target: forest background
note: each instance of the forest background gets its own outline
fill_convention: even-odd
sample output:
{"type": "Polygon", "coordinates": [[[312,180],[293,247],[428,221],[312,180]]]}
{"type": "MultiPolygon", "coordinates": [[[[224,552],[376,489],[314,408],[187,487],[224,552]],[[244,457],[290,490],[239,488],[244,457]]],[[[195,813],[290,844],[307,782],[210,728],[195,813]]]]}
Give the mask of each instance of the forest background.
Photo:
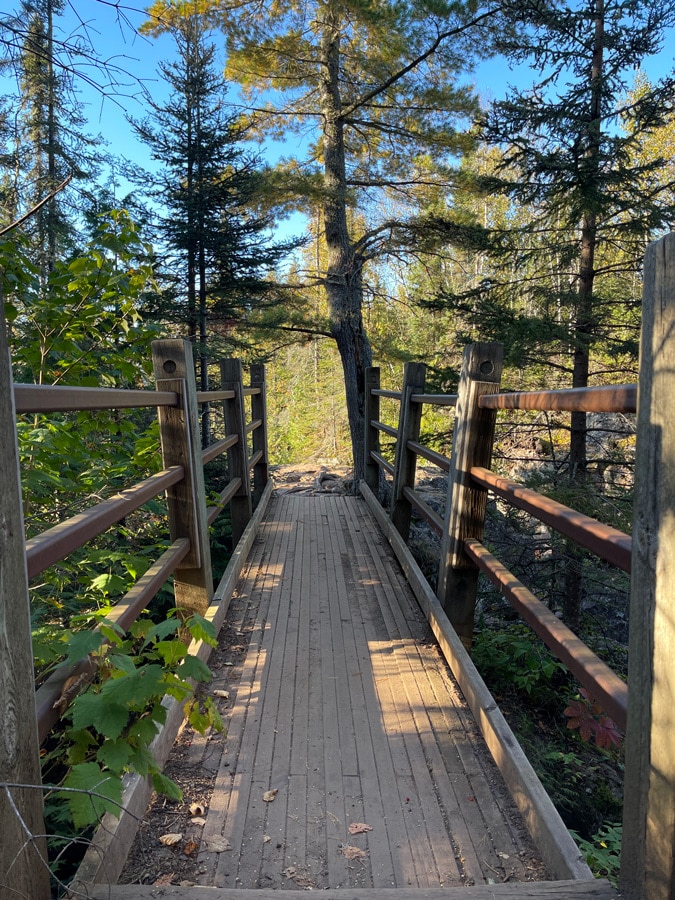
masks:
{"type": "MultiPolygon", "coordinates": [[[[160,1],[143,11],[137,38],[130,9],[105,3],[125,41],[157,41],[162,50],[157,83],[134,82],[125,59],[110,58],[90,16],[99,3],[26,0],[0,18],[4,96],[0,104],[0,245],[5,313],[17,382],[149,386],[149,340],[160,335],[183,335],[193,342],[201,389],[217,383],[217,361],[224,356],[267,362],[272,462],[352,463],[356,479],[363,470],[363,373],[373,361],[381,367],[383,386],[398,387],[403,361],[426,361],[430,391],[454,390],[463,346],[473,340],[499,340],[505,344],[505,385],[511,389],[578,386],[636,380],[642,262],[645,246],[675,223],[675,82],[668,50],[675,26],[675,8],[666,0],[606,0],[459,2],[237,4],[160,1]],[[142,159],[123,159],[90,134],[78,89],[83,83],[123,113],[138,99],[130,124],[145,150],[142,159]],[[489,102],[474,92],[472,68],[491,60],[516,67],[518,84],[489,102]]],[[[19,422],[27,525],[30,535],[158,468],[157,425],[142,415],[23,417],[19,422]],[[114,459],[100,449],[114,435],[114,459]]],[[[93,615],[101,616],[145,565],[143,553],[128,553],[128,543],[160,544],[162,513],[154,507],[67,564],[52,569],[32,591],[37,668],[45,670],[63,657],[65,636],[93,615]]],[[[532,422],[531,438],[543,463],[525,470],[581,509],[602,505],[621,526],[629,517],[631,426],[604,423],[599,443],[584,414],[532,422]]],[[[532,549],[549,602],[575,627],[583,624],[582,559],[571,545],[545,553],[532,549]]],[[[433,448],[448,452],[451,423],[438,411],[425,417],[422,428],[433,448]]],[[[204,445],[222,426],[207,407],[201,420],[204,445]]],[[[62,766],[62,749],[50,761],[62,766]]]]}

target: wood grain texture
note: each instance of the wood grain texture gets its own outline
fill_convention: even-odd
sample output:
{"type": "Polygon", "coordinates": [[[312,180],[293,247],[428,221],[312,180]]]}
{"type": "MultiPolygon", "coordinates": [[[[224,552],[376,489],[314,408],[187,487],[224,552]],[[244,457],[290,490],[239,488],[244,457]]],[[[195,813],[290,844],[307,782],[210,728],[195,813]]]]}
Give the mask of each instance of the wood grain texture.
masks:
{"type": "MultiPolygon", "coordinates": [[[[11,367],[7,342],[3,300],[0,295],[0,432],[4,440],[0,478],[0,782],[7,784],[41,785],[41,777],[35,703],[29,595],[24,545],[24,528],[11,367]]],[[[44,835],[42,790],[7,787],[0,789],[0,819],[2,831],[0,842],[0,899],[5,900],[19,896],[45,900],[50,897],[49,876],[46,866],[46,844],[43,838],[32,839],[32,835],[44,835]],[[17,812],[24,819],[25,829],[21,824],[17,812]]]]}
{"type": "Polygon", "coordinates": [[[372,458],[371,453],[374,452],[379,454],[380,450],[379,430],[371,425],[371,421],[379,421],[380,415],[380,396],[371,392],[380,389],[380,367],[370,367],[366,369],[365,378],[365,476],[366,482],[375,495],[379,497],[380,468],[377,462],[372,458]]]}
{"type": "Polygon", "coordinates": [[[202,885],[239,890],[300,887],[363,890],[480,884],[494,877],[525,879],[533,875],[531,844],[465,705],[430,634],[427,623],[386,542],[362,501],[355,497],[284,495],[273,498],[259,534],[264,543],[251,556],[236,591],[255,613],[250,644],[238,686],[200,850],[202,885]],[[371,832],[350,835],[350,822],[371,824],[371,832]],[[214,852],[217,838],[229,841],[232,851],[214,852]],[[350,859],[347,846],[362,849],[362,858],[350,859]],[[263,796],[270,789],[278,792],[270,803],[263,796]]]}
{"type": "Polygon", "coordinates": [[[254,508],[258,505],[268,481],[268,437],[266,387],[266,376],[264,364],[251,364],[250,369],[251,386],[260,388],[260,393],[251,396],[251,413],[253,421],[260,420],[262,425],[253,431],[252,438],[252,449],[254,455],[261,451],[262,455],[253,468],[252,502],[254,508]]]}
{"type": "Polygon", "coordinates": [[[473,484],[470,473],[473,466],[490,467],[496,417],[496,410],[481,409],[477,403],[481,395],[498,392],[502,369],[503,349],[499,343],[475,343],[465,348],[458,392],[444,527],[441,542],[437,594],[453,626],[466,646],[470,646],[473,632],[478,569],[464,552],[463,543],[466,538],[482,539],[487,498],[487,492],[473,484]]]}
{"type": "Polygon", "coordinates": [[[404,540],[408,539],[410,529],[411,505],[404,493],[405,488],[414,489],[417,457],[413,450],[409,449],[408,441],[415,442],[419,441],[421,419],[423,407],[421,403],[413,403],[411,399],[412,395],[424,392],[426,379],[426,366],[422,363],[407,362],[404,367],[404,371],[395,459],[391,506],[391,515],[392,521],[404,540]]]}
{"type": "Polygon", "coordinates": [[[434,594],[407,547],[370,490],[362,483],[361,491],[391,545],[422,610],[429,623],[443,655],[458,683],[493,757],[549,871],[558,879],[588,879],[591,874],[589,869],[523,751],[451,624],[438,599],[434,594]]]}
{"type": "Polygon", "coordinates": [[[675,578],[675,237],[671,234],[649,246],[645,259],[638,405],[629,646],[629,695],[626,749],[625,794],[621,884],[625,895],[635,899],[663,900],[675,896],[675,754],[672,749],[675,733],[675,626],[673,594],[675,578]]]}
{"type": "Polygon", "coordinates": [[[182,403],[177,407],[157,407],[164,468],[181,464],[185,471],[184,479],[167,490],[167,501],[171,541],[187,537],[190,541],[190,550],[174,574],[175,601],[177,606],[203,615],[211,602],[213,589],[209,536],[207,518],[194,368],[191,344],[186,341],[174,339],[152,342],[153,366],[157,389],[173,391],[179,394],[182,403]]]}
{"type": "MultiPolygon", "coordinates": [[[[324,900],[503,900],[592,900],[618,900],[619,895],[605,880],[587,880],[585,881],[545,882],[521,884],[512,883],[484,886],[435,889],[368,889],[364,890],[330,889],[323,891],[321,895],[324,900]]],[[[274,890],[231,890],[208,887],[185,887],[173,886],[159,887],[132,885],[118,886],[99,886],[89,896],[90,900],[163,900],[170,897],[179,900],[279,900],[279,892],[274,890]]],[[[287,890],[283,891],[283,900],[306,900],[307,891],[287,890]]]]}
{"type": "Polygon", "coordinates": [[[239,441],[228,450],[228,471],[230,480],[241,478],[240,488],[230,501],[230,507],[233,543],[237,544],[252,515],[252,502],[248,454],[241,361],[236,359],[226,359],[221,361],[221,389],[226,390],[233,390],[235,394],[233,399],[224,402],[225,427],[227,436],[238,434],[239,441]]]}

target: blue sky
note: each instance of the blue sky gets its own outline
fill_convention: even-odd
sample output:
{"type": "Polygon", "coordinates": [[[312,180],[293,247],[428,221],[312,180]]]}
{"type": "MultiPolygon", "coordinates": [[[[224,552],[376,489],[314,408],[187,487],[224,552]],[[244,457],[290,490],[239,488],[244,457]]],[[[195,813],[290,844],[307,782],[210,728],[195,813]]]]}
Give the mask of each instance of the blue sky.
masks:
{"type": "MultiPolygon", "coordinates": [[[[83,81],[79,81],[78,88],[90,134],[102,134],[114,154],[121,155],[146,168],[151,165],[146,148],[137,138],[127,120],[127,115],[139,118],[146,114],[139,82],[150,92],[155,100],[166,97],[166,88],[156,73],[159,61],[171,59],[174,51],[172,38],[166,36],[156,39],[143,38],[134,31],[145,19],[141,8],[133,8],[133,1],[120,12],[112,4],[88,0],[66,0],[66,10],[59,22],[62,37],[72,40],[75,36],[90,42],[98,54],[129,74],[120,76],[121,86],[106,95],[93,89],[83,81]]],[[[512,69],[500,58],[483,62],[472,76],[480,93],[487,100],[503,96],[510,84],[525,87],[532,82],[532,75],[527,65],[512,69]]],[[[675,51],[675,29],[659,57],[648,61],[645,67],[648,77],[656,79],[672,68],[675,51]]],[[[264,148],[268,157],[277,157],[283,149],[276,145],[264,148]]],[[[93,77],[100,78],[94,71],[93,77]]]]}

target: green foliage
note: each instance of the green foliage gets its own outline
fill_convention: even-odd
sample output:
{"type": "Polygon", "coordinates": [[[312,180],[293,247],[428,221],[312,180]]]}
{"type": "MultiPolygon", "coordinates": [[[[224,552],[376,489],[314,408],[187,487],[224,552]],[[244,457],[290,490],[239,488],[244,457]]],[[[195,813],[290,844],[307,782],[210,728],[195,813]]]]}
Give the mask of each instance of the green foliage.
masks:
{"type": "Polygon", "coordinates": [[[567,668],[553,657],[537,636],[526,625],[514,624],[502,631],[496,631],[486,628],[483,623],[475,638],[472,650],[472,658],[481,673],[490,676],[493,684],[500,689],[514,689],[525,694],[532,700],[540,703],[555,701],[558,696],[556,676],[567,673],[567,668]]]}
{"type": "Polygon", "coordinates": [[[195,699],[190,681],[203,682],[211,679],[210,669],[196,657],[188,655],[186,642],[175,637],[176,630],[215,645],[214,626],[197,614],[182,624],[174,609],[168,619],[157,623],[144,616],[134,623],[127,638],[111,623],[102,623],[106,640],[101,632],[66,632],[67,664],[87,658],[96,664],[96,679],[86,690],[77,695],[64,718],[68,722],[55,749],[48,754],[47,764],[50,769],[69,768],[60,784],[68,791],[56,791],[55,798],[67,802],[74,829],[78,830],[96,822],[105,811],[119,815],[123,775],[129,771],[152,776],[155,789],[180,800],[179,788],[160,772],[150,753],[150,745],[166,716],[166,707],[161,703],[166,694],[185,704],[190,724],[201,733],[208,727],[223,729],[222,719],[210,699],[201,704],[195,699]]]}
{"type": "Polygon", "coordinates": [[[618,887],[621,853],[622,823],[604,823],[590,840],[582,838],[575,831],[571,832],[582,853],[595,877],[606,878],[616,887],[618,887]]]}

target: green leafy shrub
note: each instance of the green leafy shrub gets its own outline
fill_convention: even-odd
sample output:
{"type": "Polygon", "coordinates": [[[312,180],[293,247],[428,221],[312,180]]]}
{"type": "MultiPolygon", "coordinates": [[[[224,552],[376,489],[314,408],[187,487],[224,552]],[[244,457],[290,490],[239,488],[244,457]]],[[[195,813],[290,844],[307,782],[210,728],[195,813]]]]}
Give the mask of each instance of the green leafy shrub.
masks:
{"type": "Polygon", "coordinates": [[[593,874],[597,877],[607,878],[614,886],[618,887],[620,864],[622,832],[622,823],[604,823],[590,840],[583,839],[575,831],[571,832],[593,874]]]}

